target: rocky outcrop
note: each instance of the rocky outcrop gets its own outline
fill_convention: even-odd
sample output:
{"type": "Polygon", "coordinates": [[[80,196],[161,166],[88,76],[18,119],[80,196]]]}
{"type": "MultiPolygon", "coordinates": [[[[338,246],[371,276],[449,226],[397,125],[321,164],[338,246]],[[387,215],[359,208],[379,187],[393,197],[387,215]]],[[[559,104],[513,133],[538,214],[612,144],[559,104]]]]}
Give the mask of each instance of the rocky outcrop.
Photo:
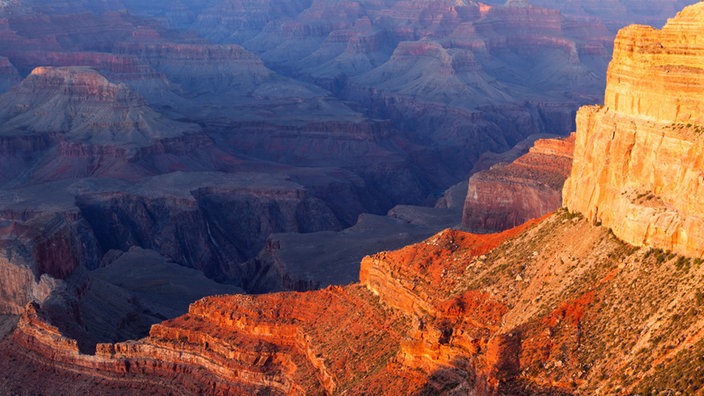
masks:
{"type": "MultiPolygon", "coordinates": [[[[2,372],[11,374],[3,386],[17,386],[21,373],[40,372],[47,383],[59,383],[66,378],[80,378],[101,393],[124,388],[130,393],[153,386],[177,387],[187,394],[230,394],[265,392],[276,394],[394,393],[405,394],[457,392],[484,394],[555,394],[594,393],[606,389],[620,389],[626,393],[660,388],[659,378],[666,378],[671,367],[684,364],[680,351],[700,351],[704,326],[697,318],[697,286],[704,278],[703,267],[684,258],[666,257],[619,242],[608,230],[563,210],[553,215],[501,234],[477,235],[448,230],[415,245],[365,258],[360,275],[362,283],[310,292],[208,297],[191,305],[187,315],[152,326],[149,337],[136,341],[97,344],[95,355],[82,354],[73,341],[47,322],[47,315],[35,306],[28,306],[13,334],[0,343],[4,355],[12,358],[0,361],[2,372]]],[[[693,367],[678,371],[684,382],[665,385],[683,391],[694,389],[699,374],[693,367]]],[[[21,389],[32,389],[33,384],[24,384],[21,389]]]]}
{"type": "MultiPolygon", "coordinates": [[[[471,350],[490,348],[500,355],[505,347],[489,340],[489,329],[495,329],[506,307],[480,293],[468,293],[446,301],[445,294],[454,284],[444,284],[446,273],[438,272],[447,255],[462,254],[468,258],[487,251],[514,233],[486,238],[448,231],[414,248],[422,255],[416,260],[404,252],[379,255],[369,261],[376,271],[368,267],[361,272],[366,285],[334,287],[311,293],[290,293],[255,296],[223,296],[206,298],[190,306],[188,315],[153,326],[149,338],[135,342],[98,345],[94,356],[80,354],[74,341],[63,336],[33,304],[27,307],[14,334],[0,348],[21,362],[13,370],[20,370],[24,367],[47,370],[45,358],[52,355],[56,367],[70,367],[73,373],[88,376],[97,371],[107,384],[117,382],[137,387],[170,379],[190,393],[199,393],[208,389],[215,394],[264,391],[283,394],[391,392],[413,393],[425,387],[446,386],[444,377],[430,383],[425,382],[435,369],[443,369],[450,378],[466,385],[490,386],[486,381],[467,376],[451,364],[454,345],[471,350]],[[391,297],[388,281],[411,282],[413,278],[405,279],[424,259],[426,250],[431,257],[440,254],[433,270],[416,278],[428,278],[415,290],[406,290],[413,300],[432,295],[427,304],[412,310],[391,297]],[[452,332],[451,326],[467,324],[465,332],[452,332]],[[381,262],[389,263],[397,270],[380,269],[381,262]],[[28,352],[34,356],[34,362],[28,360],[28,352]]],[[[106,384],[96,384],[100,390],[106,384]]]]}
{"type": "MultiPolygon", "coordinates": [[[[379,368],[368,364],[373,360],[390,358],[395,352],[394,340],[401,339],[400,326],[406,322],[402,316],[387,316],[368,291],[358,287],[326,289],[315,294],[293,294],[264,296],[260,299],[249,296],[212,297],[192,305],[188,315],[153,327],[149,338],[143,341],[114,344],[98,344],[95,356],[80,355],[73,340],[63,337],[56,327],[49,326],[33,304],[29,306],[23,315],[13,336],[2,347],[24,362],[28,358],[12,344],[21,346],[39,358],[39,368],[46,370],[41,359],[49,353],[54,357],[55,367],[71,367],[75,375],[91,376],[93,372],[102,372],[109,387],[119,383],[128,388],[138,388],[148,384],[171,383],[190,394],[206,392],[213,394],[240,394],[261,391],[283,394],[330,393],[354,386],[365,374],[373,373],[379,368]],[[381,325],[370,331],[347,314],[352,310],[359,310],[359,317],[372,318],[381,325]],[[340,323],[348,323],[353,338],[328,339],[326,335],[339,329],[340,323]],[[327,356],[340,350],[341,345],[351,346],[344,353],[345,364],[329,365],[327,356]],[[259,322],[262,307],[276,307],[266,311],[267,319],[259,322]],[[371,345],[365,343],[371,339],[392,341],[371,345]],[[239,315],[231,314],[234,307],[239,308],[239,315]]],[[[97,384],[99,389],[108,388],[105,384],[97,384]]]]}
{"type": "Polygon", "coordinates": [[[704,182],[703,153],[704,106],[700,97],[704,86],[704,44],[702,40],[704,5],[698,4],[686,8],[660,31],[639,25],[623,29],[617,37],[613,60],[610,66],[604,107],[584,107],[579,111],[574,166],[563,192],[565,206],[571,210],[581,212],[590,219],[611,228],[617,236],[632,244],[660,248],[695,257],[704,257],[704,216],[700,208],[704,182]]]}
{"type": "Polygon", "coordinates": [[[466,233],[447,229],[420,243],[408,246],[393,252],[384,252],[365,257],[362,261],[360,272],[360,282],[391,307],[420,316],[437,316],[441,313],[440,309],[445,298],[456,285],[457,273],[452,272],[467,270],[456,266],[447,266],[449,256],[459,259],[471,260],[484,255],[511,237],[533,225],[533,223],[498,234],[482,235],[466,233]]]}
{"type": "Polygon", "coordinates": [[[62,133],[66,141],[102,145],[113,145],[127,149],[152,145],[157,139],[174,137],[199,131],[198,126],[170,121],[149,108],[146,103],[124,86],[111,83],[103,76],[91,69],[75,67],[56,68],[48,67],[37,67],[16,89],[0,98],[4,109],[0,117],[3,121],[1,135],[28,135],[54,133],[62,133]]]}
{"type": "Polygon", "coordinates": [[[541,139],[536,141],[530,151],[509,164],[498,164],[487,170],[476,173],[470,177],[463,214],[462,225],[473,232],[496,232],[515,227],[530,219],[540,217],[561,207],[562,203],[561,195],[564,182],[570,172],[574,147],[574,135],[564,139],[541,139]]]}

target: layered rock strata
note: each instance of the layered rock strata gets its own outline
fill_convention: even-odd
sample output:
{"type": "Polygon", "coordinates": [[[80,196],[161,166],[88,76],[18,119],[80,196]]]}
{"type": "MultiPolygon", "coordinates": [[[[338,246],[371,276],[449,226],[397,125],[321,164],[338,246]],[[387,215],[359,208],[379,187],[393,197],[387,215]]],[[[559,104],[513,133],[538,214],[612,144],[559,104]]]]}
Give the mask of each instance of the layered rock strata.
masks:
{"type": "Polygon", "coordinates": [[[700,3],[686,8],[660,30],[642,26],[633,26],[622,30],[617,37],[613,59],[609,68],[604,106],[585,107],[578,112],[575,157],[572,173],[565,185],[563,196],[566,208],[586,214],[589,219],[611,228],[617,236],[632,244],[661,248],[696,257],[704,257],[704,216],[701,205],[704,194],[704,105],[702,94],[704,90],[704,6],[700,3]]]}
{"type": "Polygon", "coordinates": [[[167,139],[200,132],[200,128],[193,124],[180,123],[167,119],[153,110],[138,96],[123,85],[111,83],[103,76],[90,68],[76,67],[38,67],[14,90],[0,97],[3,108],[0,118],[3,122],[0,132],[1,136],[62,134],[66,142],[76,144],[112,146],[133,152],[137,148],[151,145],[160,139],[167,139]]]}
{"type": "MultiPolygon", "coordinates": [[[[626,96],[625,102],[608,99],[606,108],[584,108],[580,113],[580,131],[576,141],[575,170],[565,189],[567,207],[576,211],[582,201],[587,219],[565,210],[502,234],[479,235],[447,230],[421,243],[397,251],[380,253],[362,260],[359,284],[307,293],[283,293],[255,296],[213,296],[192,304],[187,315],[152,326],[149,337],[128,342],[101,342],[90,349],[75,335],[97,324],[81,322],[81,306],[65,300],[67,292],[107,304],[89,314],[120,312],[125,316],[101,317],[126,333],[132,332],[143,306],[136,299],[104,284],[88,284],[62,254],[74,247],[57,226],[38,244],[36,261],[46,263],[44,276],[78,280],[69,290],[45,283],[29,264],[12,273],[2,261],[1,273],[25,286],[21,289],[8,288],[3,299],[38,300],[10,312],[21,315],[16,325],[13,317],[0,317],[0,376],[0,393],[87,393],[112,394],[176,393],[197,394],[526,394],[673,393],[693,394],[704,386],[698,361],[704,353],[704,323],[700,314],[704,300],[704,268],[701,261],[662,250],[671,246],[688,254],[702,249],[696,199],[701,196],[701,153],[697,102],[661,94],[665,109],[682,109],[673,113],[628,100],[628,91],[610,91],[626,96]],[[647,221],[646,244],[661,249],[641,249],[621,242],[614,233],[626,239],[630,230],[640,230],[639,221],[647,221]],[[669,240],[663,237],[663,218],[676,232],[669,240]],[[99,300],[100,294],[127,298],[116,307],[113,299],[99,300]],[[665,214],[640,218],[643,206],[652,212],[665,214]],[[639,211],[621,211],[623,199],[639,211]],[[674,180],[673,186],[689,196],[677,196],[667,182],[674,180]],[[611,214],[625,213],[622,227],[611,214]],[[685,152],[681,165],[671,159],[685,152]],[[606,152],[607,166],[597,165],[606,152]],[[601,221],[613,229],[595,226],[601,221]],[[26,381],[40,376],[43,381],[26,381]]],[[[18,221],[3,221],[3,242],[14,243],[35,233],[22,222],[37,213],[11,205],[4,214],[18,221]]],[[[698,32],[702,6],[693,6],[667,25],[698,32]]],[[[143,234],[169,221],[146,206],[127,204],[138,208],[136,217],[151,221],[143,234]]],[[[211,227],[201,222],[200,237],[218,247],[211,227]]],[[[43,208],[74,204],[73,197],[60,203],[42,201],[43,208]]],[[[114,250],[102,256],[106,265],[117,263],[114,250]]],[[[655,69],[653,81],[666,84],[655,69]]],[[[4,197],[15,203],[15,189],[4,197]]],[[[700,40],[696,33],[681,40],[700,40]]],[[[29,146],[43,142],[19,140],[29,146]]],[[[292,23],[290,33],[300,33],[292,23]]],[[[67,211],[77,221],[76,210],[67,211]]],[[[685,67],[698,72],[691,62],[685,67]]]]}
{"type": "Polygon", "coordinates": [[[511,228],[523,223],[527,220],[540,217],[561,207],[562,203],[561,194],[564,182],[570,172],[574,147],[574,134],[565,139],[541,139],[536,141],[528,153],[518,158],[509,164],[498,164],[487,170],[476,173],[470,177],[463,214],[462,225],[473,232],[495,232],[511,228]]]}
{"type": "Polygon", "coordinates": [[[248,5],[227,8],[228,3],[214,5],[201,11],[203,20],[195,26],[203,35],[225,43],[236,42],[260,56],[269,66],[283,74],[300,76],[330,90],[339,98],[364,106],[374,118],[391,119],[395,131],[400,131],[410,164],[422,172],[421,177],[444,188],[467,176],[479,156],[485,151],[505,151],[528,135],[544,131],[563,133],[573,130],[573,114],[580,104],[594,102],[600,94],[612,36],[597,19],[572,20],[553,10],[538,7],[490,6],[473,1],[443,1],[432,1],[379,3],[372,1],[329,3],[318,1],[309,3],[291,2],[282,10],[265,3],[260,6],[272,9],[264,19],[248,5]],[[239,27],[243,31],[232,32],[233,27],[239,27]],[[244,27],[240,21],[250,21],[244,27]]]}
{"type": "MultiPolygon", "coordinates": [[[[192,304],[187,315],[153,326],[147,339],[113,344],[97,344],[95,356],[81,354],[74,340],[64,336],[33,303],[28,305],[15,331],[0,348],[19,362],[12,372],[31,369],[61,373],[67,370],[93,384],[98,389],[108,389],[119,385],[130,391],[160,384],[170,389],[178,387],[189,393],[238,394],[265,392],[276,394],[314,394],[399,392],[405,394],[424,390],[432,392],[446,386],[448,381],[459,381],[455,386],[464,389],[469,385],[490,389],[500,385],[491,379],[490,369],[501,356],[476,359],[470,355],[460,357],[456,355],[490,348],[500,355],[505,348],[502,341],[490,341],[491,332],[496,329],[507,307],[483,293],[470,292],[448,299],[458,282],[445,283],[450,271],[459,275],[466,270],[459,267],[443,268],[449,257],[470,259],[487,252],[520,231],[486,237],[447,230],[428,241],[396,252],[380,254],[363,260],[361,276],[364,283],[306,293],[280,293],[257,296],[219,296],[207,298],[192,304]],[[465,329],[453,334],[454,325],[465,329]],[[433,380],[434,372],[443,373],[433,380]],[[50,355],[55,363],[45,361],[50,355]],[[426,269],[428,259],[433,263],[426,269]]],[[[51,374],[47,381],[58,380],[51,374]]]]}
{"type": "Polygon", "coordinates": [[[701,375],[686,361],[704,350],[704,323],[697,317],[701,304],[698,289],[704,280],[704,267],[681,256],[655,254],[620,242],[606,229],[565,211],[501,234],[479,235],[447,230],[423,242],[392,252],[380,253],[363,259],[360,284],[302,293],[287,292],[255,296],[213,296],[192,304],[187,315],[152,326],[149,337],[135,341],[99,344],[94,355],[81,354],[75,342],[47,322],[46,314],[30,303],[14,331],[0,345],[4,389],[37,390],[37,385],[17,382],[29,373],[42,373],[43,384],[67,384],[68,389],[87,387],[102,394],[135,394],[159,387],[188,394],[339,394],[581,394],[608,393],[616,388],[623,393],[663,391],[669,388],[688,393],[700,386],[701,375]],[[670,379],[670,371],[678,366],[678,380],[670,379]]]}

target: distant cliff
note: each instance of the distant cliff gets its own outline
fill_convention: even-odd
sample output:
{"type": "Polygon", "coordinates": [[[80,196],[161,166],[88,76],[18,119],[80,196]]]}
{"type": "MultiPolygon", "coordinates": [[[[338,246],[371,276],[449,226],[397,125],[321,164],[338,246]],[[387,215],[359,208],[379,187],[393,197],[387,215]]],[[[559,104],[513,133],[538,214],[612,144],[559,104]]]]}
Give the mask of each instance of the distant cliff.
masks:
{"type": "Polygon", "coordinates": [[[574,147],[574,134],[565,139],[541,139],[536,141],[530,151],[509,164],[498,164],[487,170],[476,173],[470,177],[463,213],[462,224],[471,231],[481,233],[502,231],[520,225],[528,220],[540,217],[561,207],[561,191],[565,180],[570,172],[574,147]]]}

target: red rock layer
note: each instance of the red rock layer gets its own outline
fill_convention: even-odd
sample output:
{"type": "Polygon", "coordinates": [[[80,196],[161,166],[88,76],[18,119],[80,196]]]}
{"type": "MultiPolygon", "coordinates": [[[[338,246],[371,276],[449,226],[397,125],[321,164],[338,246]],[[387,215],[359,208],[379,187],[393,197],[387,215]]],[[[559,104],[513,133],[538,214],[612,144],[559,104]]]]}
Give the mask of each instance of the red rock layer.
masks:
{"type": "Polygon", "coordinates": [[[565,139],[545,139],[537,140],[529,152],[509,164],[499,164],[488,170],[476,173],[470,177],[468,190],[464,207],[462,224],[474,232],[496,232],[514,227],[530,219],[539,217],[558,209],[562,204],[561,193],[564,182],[571,169],[574,146],[574,134],[565,139]]]}
{"type": "MultiPolygon", "coordinates": [[[[187,315],[153,326],[148,338],[135,342],[98,345],[96,356],[80,355],[74,341],[62,336],[56,328],[47,324],[35,305],[28,306],[10,342],[27,350],[26,354],[59,372],[68,369],[81,375],[90,375],[94,369],[110,382],[131,381],[137,386],[143,377],[150,383],[170,382],[195,393],[236,394],[265,391],[277,394],[387,393],[410,394],[427,387],[443,386],[444,378],[436,384],[427,380],[435,370],[446,370],[453,379],[467,381],[459,367],[483,367],[500,358],[492,357],[486,362],[453,364],[453,358],[458,351],[475,352],[489,348],[491,332],[497,329],[506,307],[485,293],[470,291],[447,298],[455,282],[446,283],[462,273],[462,268],[454,266],[443,269],[446,260],[461,256],[467,259],[486,252],[521,230],[514,230],[500,235],[483,236],[447,231],[420,245],[365,259],[362,272],[364,284],[330,288],[311,293],[283,293],[258,296],[239,295],[209,297],[192,304],[187,315]],[[394,282],[401,282],[406,294],[394,295],[394,282]],[[464,330],[453,334],[451,326],[464,326],[464,330]],[[405,286],[426,279],[414,290],[405,286]],[[411,301],[427,301],[410,310],[411,301]],[[46,358],[52,358],[56,363],[48,364],[46,358]]],[[[496,387],[488,382],[473,377],[479,387],[496,387]]],[[[5,343],[2,348],[22,354],[5,343]]],[[[500,355],[502,346],[495,346],[495,354],[500,355]]]]}
{"type": "Polygon", "coordinates": [[[663,385],[690,394],[700,377],[692,367],[681,371],[682,384],[660,383],[674,365],[682,365],[681,351],[697,350],[704,341],[704,321],[699,319],[698,289],[704,282],[704,267],[693,261],[638,249],[620,242],[606,229],[563,211],[544,219],[501,234],[479,235],[447,230],[421,243],[392,252],[380,253],[364,260],[361,273],[362,283],[312,292],[209,297],[192,304],[187,315],[153,326],[149,337],[142,340],[98,345],[96,355],[80,355],[75,342],[50,325],[35,305],[29,304],[14,333],[0,343],[0,352],[14,360],[0,360],[0,371],[13,373],[2,386],[37,391],[41,384],[17,384],[22,375],[40,371],[49,385],[72,377],[91,384],[93,391],[108,394],[145,392],[156,387],[188,394],[341,394],[592,394],[614,390],[625,393],[664,390],[663,385]]]}
{"type": "Polygon", "coordinates": [[[699,3],[685,9],[660,31],[641,26],[629,27],[619,33],[607,85],[604,107],[585,107],[578,112],[575,157],[572,173],[565,185],[563,197],[567,209],[583,213],[592,220],[612,228],[615,234],[624,240],[635,245],[657,247],[696,257],[704,257],[704,215],[701,198],[704,194],[704,102],[702,98],[704,85],[704,4],[699,3]]]}
{"type": "MultiPolygon", "coordinates": [[[[249,394],[263,391],[273,394],[328,394],[355,387],[365,376],[391,376],[395,369],[383,365],[396,354],[407,320],[403,315],[390,315],[367,290],[358,285],[344,288],[331,288],[315,293],[291,293],[260,296],[226,296],[206,298],[192,305],[188,315],[153,326],[149,338],[140,341],[115,344],[98,344],[96,356],[79,355],[75,341],[62,336],[55,327],[46,324],[33,305],[28,306],[9,342],[24,349],[34,359],[51,359],[55,363],[41,362],[43,370],[69,370],[80,375],[91,375],[96,369],[99,376],[116,383],[131,382],[139,389],[141,380],[152,384],[169,383],[171,388],[182,387],[189,393],[228,394],[249,394]]],[[[395,385],[401,389],[412,390],[424,379],[412,373],[404,373],[395,385]],[[415,378],[414,382],[402,383],[409,378],[415,378]]],[[[22,354],[15,348],[5,343],[0,348],[22,354]]]]}

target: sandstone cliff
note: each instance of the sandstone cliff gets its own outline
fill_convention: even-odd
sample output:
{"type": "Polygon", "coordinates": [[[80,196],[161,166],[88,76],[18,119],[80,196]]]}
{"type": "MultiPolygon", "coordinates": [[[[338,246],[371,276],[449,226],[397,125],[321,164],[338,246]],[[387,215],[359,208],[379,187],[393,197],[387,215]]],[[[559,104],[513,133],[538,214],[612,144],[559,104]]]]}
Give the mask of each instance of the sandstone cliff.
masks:
{"type": "Polygon", "coordinates": [[[700,3],[686,8],[659,31],[645,26],[632,26],[622,30],[616,38],[614,56],[609,68],[604,107],[582,107],[577,116],[577,131],[574,166],[563,192],[565,207],[583,213],[590,219],[612,229],[617,236],[634,245],[656,247],[695,257],[704,257],[704,216],[701,207],[704,190],[704,102],[701,95],[704,90],[704,22],[704,6],[700,3]]]}
{"type": "Polygon", "coordinates": [[[509,164],[498,164],[487,170],[476,173],[470,177],[462,220],[462,224],[473,232],[495,232],[511,228],[521,224],[530,219],[540,217],[561,207],[561,193],[564,181],[570,172],[574,147],[574,134],[565,139],[545,139],[537,140],[529,152],[509,164]]]}

